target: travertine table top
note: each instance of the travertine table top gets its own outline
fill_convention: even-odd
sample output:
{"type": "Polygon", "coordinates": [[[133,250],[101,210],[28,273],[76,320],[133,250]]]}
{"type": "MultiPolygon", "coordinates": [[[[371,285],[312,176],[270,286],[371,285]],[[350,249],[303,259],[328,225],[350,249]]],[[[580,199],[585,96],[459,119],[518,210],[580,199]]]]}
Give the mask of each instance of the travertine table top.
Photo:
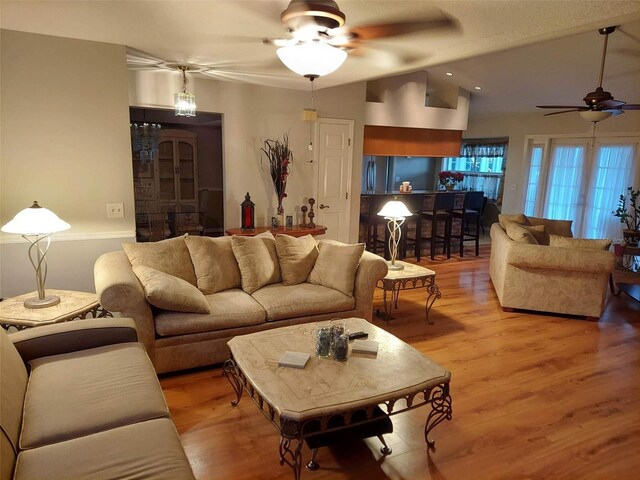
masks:
{"type": "Polygon", "coordinates": [[[415,264],[409,263],[402,261],[396,260],[396,264],[404,265],[404,269],[400,270],[389,270],[387,274],[383,280],[393,280],[425,277],[432,276],[436,276],[434,271],[415,264]]]}
{"type": "Polygon", "coordinates": [[[55,295],[60,297],[60,303],[50,307],[35,309],[25,308],[23,304],[24,300],[38,296],[37,291],[15,297],[5,299],[4,301],[0,302],[0,322],[23,326],[34,326],[62,322],[87,312],[95,308],[99,305],[96,294],[92,293],[63,290],[46,289],[46,295],[55,295]]]}
{"type": "Polygon", "coordinates": [[[379,341],[378,355],[350,353],[347,362],[339,362],[331,358],[320,358],[315,355],[315,323],[284,327],[236,337],[228,342],[235,361],[244,374],[258,392],[278,413],[280,417],[298,421],[317,416],[330,414],[375,404],[394,398],[398,398],[415,393],[450,380],[450,372],[398,338],[363,319],[352,318],[344,320],[350,332],[364,331],[369,334],[368,340],[379,341]],[[311,357],[303,369],[287,368],[278,366],[279,359],[286,350],[311,353],[311,357]]]}

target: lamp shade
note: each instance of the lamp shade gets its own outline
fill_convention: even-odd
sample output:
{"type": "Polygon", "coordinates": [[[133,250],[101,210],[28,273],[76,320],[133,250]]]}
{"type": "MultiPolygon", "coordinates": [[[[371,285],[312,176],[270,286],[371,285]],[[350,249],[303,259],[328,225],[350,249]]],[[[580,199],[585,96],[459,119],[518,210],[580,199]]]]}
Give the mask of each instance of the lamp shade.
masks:
{"type": "Polygon", "coordinates": [[[315,78],[315,77],[327,75],[335,71],[343,64],[347,57],[347,52],[339,48],[334,47],[323,42],[315,40],[303,42],[294,45],[282,47],[277,50],[277,54],[280,59],[289,69],[302,76],[315,78]]]}
{"type": "Polygon", "coordinates": [[[598,122],[604,120],[608,118],[612,115],[612,112],[607,111],[589,110],[579,112],[583,119],[592,122],[598,122]]]}
{"type": "Polygon", "coordinates": [[[70,228],[69,224],[59,218],[56,214],[49,210],[38,205],[35,200],[32,206],[21,211],[10,221],[0,228],[3,232],[7,233],[27,235],[42,235],[49,234],[66,230],[70,228]]]}
{"type": "Polygon", "coordinates": [[[378,212],[378,215],[389,219],[399,219],[408,217],[414,215],[407,208],[402,201],[396,200],[391,200],[384,205],[380,212],[378,212]]]}

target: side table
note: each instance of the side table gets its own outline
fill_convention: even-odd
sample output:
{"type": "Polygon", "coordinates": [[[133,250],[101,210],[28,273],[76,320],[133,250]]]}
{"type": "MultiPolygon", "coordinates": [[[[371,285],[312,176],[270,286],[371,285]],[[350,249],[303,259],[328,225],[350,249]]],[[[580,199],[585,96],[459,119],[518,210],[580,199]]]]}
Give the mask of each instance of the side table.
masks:
{"type": "Polygon", "coordinates": [[[37,292],[30,293],[6,299],[0,303],[0,327],[7,329],[11,328],[18,330],[44,325],[69,321],[76,319],[85,319],[90,313],[93,318],[111,317],[113,315],[99,304],[96,294],[92,293],[62,290],[47,289],[47,293],[59,296],[61,301],[56,306],[38,309],[29,309],[24,307],[23,303],[25,299],[37,296],[37,292]]]}
{"type": "Polygon", "coordinates": [[[385,320],[390,320],[395,318],[391,316],[392,305],[398,308],[398,299],[400,290],[405,290],[421,288],[427,288],[427,296],[425,306],[425,312],[427,321],[431,324],[434,322],[429,319],[429,312],[435,300],[441,298],[441,293],[435,282],[435,272],[429,269],[413,264],[396,260],[396,263],[404,266],[403,270],[389,270],[386,276],[382,279],[378,281],[377,287],[383,289],[383,298],[384,312],[376,311],[377,316],[385,320]],[[387,301],[387,295],[389,291],[391,294],[391,300],[387,301]]]}
{"type": "Polygon", "coordinates": [[[626,247],[624,255],[620,257],[616,257],[616,266],[614,271],[609,275],[609,284],[611,292],[614,296],[618,296],[622,291],[635,300],[640,302],[640,247],[626,247]]]}

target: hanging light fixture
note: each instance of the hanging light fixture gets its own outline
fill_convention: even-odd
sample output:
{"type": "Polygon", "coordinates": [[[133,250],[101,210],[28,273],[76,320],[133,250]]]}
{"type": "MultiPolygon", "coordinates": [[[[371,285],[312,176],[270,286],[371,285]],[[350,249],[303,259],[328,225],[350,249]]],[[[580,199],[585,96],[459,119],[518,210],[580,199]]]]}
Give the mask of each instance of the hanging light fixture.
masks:
{"type": "Polygon", "coordinates": [[[316,78],[320,76],[328,75],[336,70],[343,64],[347,57],[347,52],[342,49],[334,47],[319,39],[306,40],[296,44],[282,47],[277,50],[277,54],[280,59],[289,69],[302,76],[309,78],[316,78]]]}
{"type": "Polygon", "coordinates": [[[182,71],[183,82],[182,93],[174,93],[175,115],[179,116],[191,117],[196,115],[196,109],[195,96],[186,92],[186,88],[188,81],[186,77],[186,72],[190,68],[187,66],[178,66],[177,68],[182,71]]]}
{"type": "Polygon", "coordinates": [[[151,123],[151,124],[145,122],[141,124],[133,123],[130,124],[131,141],[133,152],[138,155],[140,162],[145,163],[151,163],[158,148],[161,126],[160,124],[151,123]]]}

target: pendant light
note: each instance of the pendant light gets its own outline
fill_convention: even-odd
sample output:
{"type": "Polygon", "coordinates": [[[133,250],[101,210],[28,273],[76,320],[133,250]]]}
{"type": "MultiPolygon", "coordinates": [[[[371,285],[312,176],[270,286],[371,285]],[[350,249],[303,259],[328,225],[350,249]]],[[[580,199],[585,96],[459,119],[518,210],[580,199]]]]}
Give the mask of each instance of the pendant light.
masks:
{"type": "Polygon", "coordinates": [[[190,68],[187,66],[178,66],[177,68],[182,71],[183,82],[182,93],[174,93],[175,115],[178,116],[191,117],[196,115],[196,109],[195,96],[186,92],[186,88],[188,81],[186,77],[186,72],[190,68]]]}

